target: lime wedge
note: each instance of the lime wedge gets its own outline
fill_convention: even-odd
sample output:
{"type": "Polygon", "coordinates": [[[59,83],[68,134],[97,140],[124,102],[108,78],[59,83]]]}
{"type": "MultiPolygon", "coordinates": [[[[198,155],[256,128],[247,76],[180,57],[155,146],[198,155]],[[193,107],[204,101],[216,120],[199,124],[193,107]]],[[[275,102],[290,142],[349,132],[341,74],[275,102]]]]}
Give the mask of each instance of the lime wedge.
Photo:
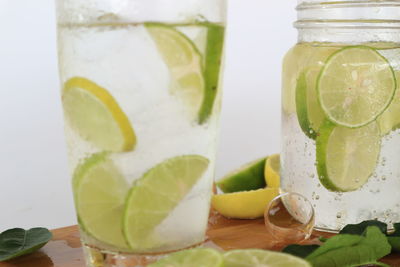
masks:
{"type": "Polygon", "coordinates": [[[72,128],[73,128],[85,139],[103,150],[115,152],[129,151],[133,149],[136,143],[136,137],[131,125],[127,117],[111,94],[105,89],[85,78],[76,77],[69,80],[65,83],[62,95],[63,106],[65,115],[72,128]]]}
{"type": "Polygon", "coordinates": [[[153,231],[173,210],[203,175],[208,168],[209,162],[205,157],[194,155],[186,155],[169,159],[154,167],[141,178],[137,180],[128,195],[123,221],[124,227],[124,234],[131,248],[138,252],[147,252],[156,249],[160,242],[152,236],[153,231]]]}
{"type": "Polygon", "coordinates": [[[320,181],[328,190],[335,191],[344,192],[357,190],[366,183],[371,175],[374,171],[377,165],[381,146],[381,141],[379,128],[376,122],[371,123],[363,127],[352,129],[334,125],[329,121],[325,121],[320,130],[320,135],[317,139],[316,143],[317,155],[317,169],[320,181]]]}
{"type": "Polygon", "coordinates": [[[325,116],[323,111],[319,104],[316,89],[316,85],[319,72],[319,68],[312,68],[308,70],[301,73],[297,82],[296,91],[296,108],[298,120],[301,127],[304,133],[310,138],[315,140],[318,134],[318,131],[320,126],[324,120],[325,116]]]}
{"type": "Polygon", "coordinates": [[[207,248],[199,248],[195,249],[186,250],[182,251],[171,254],[165,258],[162,259],[155,263],[149,265],[149,267],[210,267],[220,267],[224,266],[223,261],[223,257],[220,253],[213,249],[207,248]]]}
{"type": "Polygon", "coordinates": [[[279,194],[279,188],[264,188],[256,190],[216,195],[212,196],[212,207],[216,210],[222,215],[229,218],[246,219],[251,219],[263,217],[266,208],[269,203],[273,199],[279,194]]]}
{"type": "Polygon", "coordinates": [[[300,258],[284,253],[270,251],[258,249],[249,249],[245,250],[234,250],[224,253],[224,261],[225,267],[262,267],[266,266],[271,267],[311,267],[311,264],[304,260],[300,258]]]}
{"type": "Polygon", "coordinates": [[[280,154],[275,154],[268,157],[265,166],[265,171],[264,169],[265,175],[265,180],[268,187],[272,187],[279,188],[280,186],[280,154]]]}
{"type": "MultiPolygon", "coordinates": [[[[383,136],[388,134],[392,131],[400,128],[400,90],[398,87],[397,89],[394,98],[390,105],[378,119],[377,121],[379,125],[382,137],[383,136]]],[[[400,72],[396,70],[395,74],[397,83],[398,82],[400,81],[400,72]]]]}
{"type": "Polygon", "coordinates": [[[123,176],[108,157],[108,153],[99,153],[85,160],[83,164],[77,167],[74,174],[73,181],[75,196],[76,207],[81,227],[90,235],[100,241],[113,246],[126,250],[128,246],[123,235],[122,228],[122,218],[125,199],[130,187],[123,176]]]}
{"type": "Polygon", "coordinates": [[[347,127],[354,128],[364,126],[373,121],[388,107],[392,100],[396,87],[396,80],[393,70],[388,61],[373,48],[362,46],[357,46],[353,47],[346,47],[342,49],[330,56],[320,74],[317,85],[318,95],[321,106],[329,120],[336,124],[347,127]]]}
{"type": "Polygon", "coordinates": [[[266,186],[264,175],[264,169],[266,158],[264,158],[253,161],[230,173],[217,182],[217,186],[225,193],[253,190],[262,188],[266,186]]]}
{"type": "Polygon", "coordinates": [[[203,75],[202,56],[192,41],[183,34],[172,27],[155,23],[147,23],[146,28],[155,42],[159,51],[170,71],[172,78],[171,93],[178,96],[184,103],[191,117],[196,118],[198,115],[206,94],[205,83],[206,83],[203,75]]]}

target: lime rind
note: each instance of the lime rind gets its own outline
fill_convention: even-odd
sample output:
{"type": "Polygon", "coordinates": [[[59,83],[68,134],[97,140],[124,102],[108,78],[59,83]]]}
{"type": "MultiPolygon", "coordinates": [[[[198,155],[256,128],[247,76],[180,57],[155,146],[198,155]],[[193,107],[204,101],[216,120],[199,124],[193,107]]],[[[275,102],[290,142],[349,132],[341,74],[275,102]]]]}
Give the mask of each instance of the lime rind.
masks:
{"type": "Polygon", "coordinates": [[[338,192],[348,192],[357,190],[365,184],[373,173],[378,163],[381,146],[379,127],[375,122],[363,127],[354,129],[337,126],[327,119],[321,127],[319,136],[316,141],[316,146],[317,170],[321,184],[328,190],[338,192]]]}
{"type": "Polygon", "coordinates": [[[207,24],[208,31],[207,38],[207,42],[205,56],[204,76],[205,78],[205,94],[204,99],[199,112],[199,124],[204,124],[212,114],[217,94],[220,89],[220,80],[221,76],[220,74],[222,67],[221,65],[223,56],[224,44],[225,27],[215,24],[207,24]]]}
{"type": "Polygon", "coordinates": [[[254,190],[266,187],[264,176],[264,171],[265,163],[268,157],[264,157],[256,160],[246,164],[240,168],[224,176],[221,180],[217,182],[217,186],[225,193],[230,193],[234,192],[254,190]]]}
{"type": "Polygon", "coordinates": [[[305,135],[314,140],[317,136],[317,131],[312,128],[309,118],[308,102],[307,91],[309,90],[307,81],[306,72],[302,72],[299,77],[297,82],[296,89],[296,95],[295,93],[296,101],[296,111],[298,119],[299,124],[301,128],[305,135]]]}
{"type": "Polygon", "coordinates": [[[118,152],[133,151],[137,141],[135,133],[127,116],[110,93],[106,89],[87,79],[82,77],[73,77],[65,83],[62,94],[64,110],[67,118],[75,130],[85,139],[102,149],[107,151],[118,152]],[[90,107],[97,109],[96,114],[86,113],[90,107]],[[98,118],[99,110],[104,117],[98,118]]]}
{"type": "Polygon", "coordinates": [[[197,249],[192,249],[176,252],[160,260],[155,263],[149,265],[149,267],[188,267],[192,266],[209,267],[224,267],[223,260],[223,256],[217,251],[213,249],[209,248],[195,248],[197,249]]]}
{"type": "MultiPolygon", "coordinates": [[[[356,128],[364,126],[376,120],[388,107],[392,101],[397,87],[397,83],[394,71],[388,60],[380,54],[376,49],[366,46],[347,46],[335,52],[329,56],[318,77],[317,84],[318,101],[319,101],[321,107],[325,113],[328,119],[335,124],[338,125],[350,128],[356,128]],[[347,52],[353,49],[369,51],[370,55],[374,53],[375,59],[374,65],[378,59],[385,63],[385,68],[389,71],[391,76],[390,80],[392,84],[391,89],[391,93],[386,97],[387,99],[384,104],[380,105],[380,108],[368,117],[368,119],[364,119],[358,122],[351,116],[355,121],[351,122],[347,121],[343,119],[339,120],[337,117],[341,114],[348,113],[348,108],[346,111],[336,112],[335,111],[336,115],[331,112],[326,106],[323,99],[322,94],[322,79],[326,77],[326,71],[331,65],[334,60],[337,56],[347,52]]],[[[362,107],[362,113],[358,112],[359,115],[363,113],[364,114],[373,110],[370,105],[368,106],[362,107]]],[[[380,87],[375,89],[382,91],[386,91],[380,87]]],[[[362,94],[357,94],[359,99],[362,94]]],[[[342,106],[347,105],[346,103],[342,103],[342,106]]],[[[337,75],[340,76],[340,74],[336,73],[335,76],[337,75]]],[[[339,106],[336,101],[335,105],[339,106]]],[[[370,73],[374,73],[374,71],[370,71],[370,73]]],[[[329,88],[333,88],[331,85],[329,88]]]]}
{"type": "Polygon", "coordinates": [[[155,229],[172,211],[180,202],[204,174],[208,168],[209,160],[199,155],[186,155],[169,159],[155,166],[136,181],[127,196],[123,220],[123,229],[124,235],[131,248],[135,251],[140,252],[156,251],[161,241],[153,235],[155,229]]]}

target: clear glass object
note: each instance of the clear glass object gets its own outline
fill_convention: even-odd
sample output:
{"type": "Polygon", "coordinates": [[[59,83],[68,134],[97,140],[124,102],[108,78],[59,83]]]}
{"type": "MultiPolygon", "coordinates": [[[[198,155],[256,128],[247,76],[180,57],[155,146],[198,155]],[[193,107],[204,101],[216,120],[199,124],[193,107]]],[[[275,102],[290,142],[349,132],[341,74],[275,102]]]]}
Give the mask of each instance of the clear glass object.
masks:
{"type": "Polygon", "coordinates": [[[400,147],[400,91],[398,87],[400,81],[400,3],[396,1],[341,1],[337,2],[311,1],[300,1],[297,8],[298,20],[295,25],[299,32],[298,42],[285,56],[283,66],[282,119],[283,146],[281,159],[282,191],[300,193],[310,200],[315,210],[317,230],[337,231],[347,224],[358,223],[364,220],[377,219],[390,224],[400,220],[400,195],[396,192],[400,185],[400,167],[399,163],[400,147]]]}
{"type": "Polygon", "coordinates": [[[56,0],[58,31],[58,53],[62,100],[65,118],[65,128],[76,210],[88,266],[142,266],[155,259],[159,255],[197,245],[204,241],[214,174],[218,126],[221,104],[221,88],[226,10],[226,0],[56,0]]]}
{"type": "Polygon", "coordinates": [[[275,246],[299,243],[301,243],[309,238],[312,233],[315,221],[315,217],[314,210],[310,201],[303,196],[297,193],[292,193],[288,192],[280,195],[271,201],[266,210],[264,216],[266,229],[271,235],[276,243],[275,246]]]}

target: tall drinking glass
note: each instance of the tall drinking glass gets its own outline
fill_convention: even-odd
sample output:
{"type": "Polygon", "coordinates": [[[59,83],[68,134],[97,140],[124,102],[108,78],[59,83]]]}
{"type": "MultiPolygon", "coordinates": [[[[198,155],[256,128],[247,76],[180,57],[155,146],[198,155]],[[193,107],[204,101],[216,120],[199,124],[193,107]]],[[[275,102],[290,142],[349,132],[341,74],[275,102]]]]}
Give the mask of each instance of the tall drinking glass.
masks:
{"type": "Polygon", "coordinates": [[[214,174],[218,125],[221,103],[221,80],[226,12],[225,0],[57,0],[58,48],[62,101],[64,110],[66,135],[76,211],[88,266],[133,266],[146,264],[147,259],[157,255],[193,246],[204,241],[214,174]]]}

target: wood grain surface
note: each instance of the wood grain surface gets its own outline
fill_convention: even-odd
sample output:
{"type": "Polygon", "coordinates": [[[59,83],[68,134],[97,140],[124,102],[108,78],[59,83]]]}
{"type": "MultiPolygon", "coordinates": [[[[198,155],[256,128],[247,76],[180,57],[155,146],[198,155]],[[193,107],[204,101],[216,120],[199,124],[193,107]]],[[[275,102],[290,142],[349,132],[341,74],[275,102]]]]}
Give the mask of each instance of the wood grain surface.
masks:
{"type": "MultiPolygon", "coordinates": [[[[257,248],[278,250],[283,244],[277,244],[271,236],[266,232],[263,220],[235,220],[227,219],[217,214],[210,217],[208,233],[207,232],[208,239],[204,245],[224,250],[228,250],[242,248],[257,248]]],[[[52,231],[54,236],[52,240],[47,245],[37,252],[6,262],[0,262],[0,267],[85,267],[77,226],[69,227],[58,229],[52,231]]],[[[394,267],[400,267],[400,254],[392,254],[381,261],[394,267]]],[[[308,242],[317,242],[316,236],[327,235],[316,232],[314,237],[308,242]]]]}

